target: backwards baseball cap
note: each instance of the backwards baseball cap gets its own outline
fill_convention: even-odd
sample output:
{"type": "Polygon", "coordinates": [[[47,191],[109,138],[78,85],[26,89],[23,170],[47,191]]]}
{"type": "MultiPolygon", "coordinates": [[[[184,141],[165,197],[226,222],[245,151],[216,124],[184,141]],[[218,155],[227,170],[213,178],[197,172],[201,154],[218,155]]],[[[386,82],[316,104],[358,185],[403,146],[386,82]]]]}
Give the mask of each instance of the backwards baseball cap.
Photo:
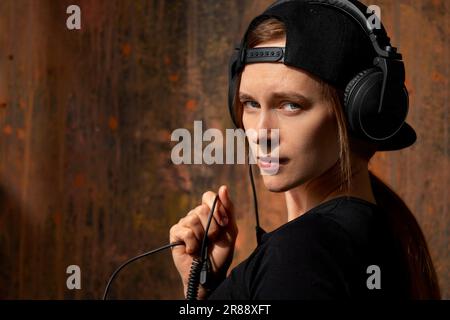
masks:
{"type": "MultiPolygon", "coordinates": [[[[390,57],[401,61],[401,56],[390,44],[390,40],[382,24],[371,36],[365,31],[366,27],[361,23],[367,23],[367,7],[358,1],[280,0],[270,6],[260,15],[254,18],[249,25],[240,44],[236,49],[230,61],[229,107],[234,122],[237,126],[234,107],[234,98],[237,88],[237,79],[247,63],[276,62],[302,69],[341,90],[348,91],[349,84],[357,77],[366,76],[365,71],[374,68],[374,62],[377,57],[382,57],[386,54],[390,57]],[[268,18],[275,18],[283,22],[286,28],[286,45],[282,48],[268,48],[254,49],[248,48],[247,39],[249,32],[268,18]],[[346,2],[357,8],[363,19],[357,20],[349,14],[346,2]],[[339,6],[344,6],[342,11],[339,6]]],[[[416,140],[416,134],[413,128],[403,120],[397,131],[386,139],[376,141],[378,151],[399,150],[412,145],[416,140]]],[[[408,103],[408,95],[404,83],[404,72],[403,61],[400,68],[391,68],[389,77],[394,79],[403,86],[399,90],[405,90],[406,96],[404,118],[406,118],[408,103]],[[396,78],[392,73],[402,74],[396,78]]]]}

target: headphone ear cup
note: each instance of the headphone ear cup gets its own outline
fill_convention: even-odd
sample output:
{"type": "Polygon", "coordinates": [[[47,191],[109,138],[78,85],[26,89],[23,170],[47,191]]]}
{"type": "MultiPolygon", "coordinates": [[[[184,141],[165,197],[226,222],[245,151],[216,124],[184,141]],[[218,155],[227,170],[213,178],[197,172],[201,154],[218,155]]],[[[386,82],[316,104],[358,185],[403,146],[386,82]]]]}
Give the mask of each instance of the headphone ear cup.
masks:
{"type": "Polygon", "coordinates": [[[373,72],[377,69],[373,68],[370,68],[372,69],[367,69],[361,72],[360,72],[350,81],[345,90],[344,97],[344,101],[347,105],[348,98],[349,100],[350,93],[357,82],[359,82],[363,77],[369,73],[373,72]]]}
{"type": "Polygon", "coordinates": [[[385,140],[393,136],[402,126],[406,118],[408,110],[408,94],[406,89],[403,84],[400,90],[391,90],[388,95],[385,95],[382,112],[378,112],[383,82],[383,73],[381,69],[377,68],[371,68],[361,72],[350,81],[345,90],[344,97],[344,108],[351,131],[356,135],[374,141],[378,141],[385,140]]]}
{"type": "Polygon", "coordinates": [[[371,68],[358,73],[347,85],[344,94],[344,108],[347,119],[350,129],[354,134],[358,134],[360,136],[364,136],[364,134],[359,126],[359,112],[358,108],[361,107],[355,102],[354,95],[355,87],[366,75],[370,73],[375,72],[375,68],[371,68]]]}

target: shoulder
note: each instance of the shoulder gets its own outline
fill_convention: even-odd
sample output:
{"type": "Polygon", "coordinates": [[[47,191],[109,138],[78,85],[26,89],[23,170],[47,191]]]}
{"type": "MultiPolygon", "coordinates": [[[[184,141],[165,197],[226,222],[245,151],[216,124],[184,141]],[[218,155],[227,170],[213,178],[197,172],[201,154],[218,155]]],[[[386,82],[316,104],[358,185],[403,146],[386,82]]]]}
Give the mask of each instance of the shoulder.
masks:
{"type": "Polygon", "coordinates": [[[365,245],[361,243],[364,231],[359,231],[369,228],[376,209],[367,204],[348,201],[345,197],[321,205],[306,213],[302,216],[287,223],[268,235],[259,256],[258,269],[254,279],[255,287],[252,291],[257,298],[274,298],[274,289],[280,289],[279,298],[297,298],[301,299],[318,298],[342,298],[351,295],[353,279],[356,273],[361,274],[359,263],[363,258],[365,245]]]}
{"type": "Polygon", "coordinates": [[[287,243],[297,244],[300,247],[304,241],[311,245],[318,245],[331,248],[341,245],[349,246],[352,243],[359,244],[367,242],[373,228],[382,218],[383,214],[376,205],[357,198],[345,197],[341,197],[329,201],[312,209],[303,215],[287,223],[279,228],[269,235],[269,241],[271,246],[283,246],[287,243]]]}
{"type": "Polygon", "coordinates": [[[301,216],[264,235],[262,244],[243,262],[232,271],[230,276],[217,291],[215,297],[228,297],[250,299],[338,299],[364,296],[367,290],[366,283],[367,276],[366,272],[368,259],[379,256],[371,253],[371,246],[384,248],[381,252],[385,251],[385,246],[377,240],[380,230],[376,222],[380,215],[376,205],[357,199],[340,198],[331,200],[314,208],[301,216]]]}

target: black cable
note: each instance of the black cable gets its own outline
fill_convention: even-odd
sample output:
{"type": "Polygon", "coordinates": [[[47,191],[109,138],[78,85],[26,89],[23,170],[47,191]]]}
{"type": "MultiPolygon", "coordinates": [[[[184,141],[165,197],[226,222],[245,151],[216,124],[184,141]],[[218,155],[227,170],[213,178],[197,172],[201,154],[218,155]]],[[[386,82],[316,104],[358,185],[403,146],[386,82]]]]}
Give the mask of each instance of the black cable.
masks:
{"type": "Polygon", "coordinates": [[[256,224],[257,228],[259,228],[259,218],[257,200],[257,196],[256,191],[253,174],[251,164],[249,164],[249,173],[251,184],[253,196],[254,210],[255,214],[256,224]]]}
{"type": "Polygon", "coordinates": [[[213,203],[208,219],[202,243],[202,245],[200,253],[201,253],[200,256],[202,258],[202,262],[206,261],[206,260],[208,257],[207,247],[208,241],[208,233],[215,209],[219,197],[217,194],[214,199],[213,203]]]}
{"type": "Polygon", "coordinates": [[[197,257],[193,259],[193,260],[190,271],[188,281],[188,285],[186,293],[186,300],[197,300],[200,280],[200,274],[202,270],[202,264],[198,258],[197,257]]]}
{"type": "Polygon", "coordinates": [[[159,248],[153,250],[142,254],[137,256],[130,259],[124,263],[118,268],[117,268],[111,276],[108,282],[103,296],[103,300],[106,300],[109,289],[112,282],[120,271],[127,265],[139,259],[147,256],[161,251],[166,249],[180,245],[184,245],[184,242],[180,241],[172,243],[163,246],[159,248]]]}
{"type": "MultiPolygon", "coordinates": [[[[202,243],[200,254],[201,260],[194,258],[189,275],[188,288],[186,295],[188,300],[196,300],[198,289],[200,283],[205,284],[207,279],[207,274],[209,270],[209,266],[207,244],[208,240],[207,236],[213,216],[214,211],[218,200],[218,195],[216,195],[211,209],[209,214],[204,236],[202,243]]],[[[171,243],[129,259],[113,272],[108,282],[103,296],[103,300],[106,300],[110,286],[117,275],[125,266],[139,259],[166,249],[180,245],[185,245],[185,243],[181,241],[176,241],[178,242],[171,243]]]]}
{"type": "Polygon", "coordinates": [[[219,197],[220,196],[216,195],[209,215],[204,235],[200,252],[200,261],[198,258],[194,258],[191,267],[186,295],[186,300],[196,300],[198,295],[199,283],[204,284],[208,281],[207,276],[209,271],[208,250],[208,233],[215,209],[219,197]]]}
{"type": "Polygon", "coordinates": [[[260,226],[259,219],[257,196],[255,184],[252,169],[252,168],[252,167],[249,161],[248,167],[249,165],[249,173],[252,190],[253,196],[254,210],[256,222],[256,228],[255,226],[256,232],[256,237],[258,247],[260,245],[262,236],[265,232],[260,226]]]}
{"type": "MultiPolygon", "coordinates": [[[[189,300],[195,300],[197,299],[199,284],[204,284],[208,281],[207,277],[210,267],[208,256],[208,237],[207,237],[215,208],[218,200],[218,195],[216,195],[209,214],[206,228],[202,243],[200,254],[200,258],[194,258],[191,267],[188,283],[188,288],[186,294],[186,298],[189,300]]],[[[103,300],[106,300],[110,286],[117,275],[125,266],[139,259],[166,249],[180,245],[186,245],[181,241],[171,243],[161,247],[129,259],[113,272],[108,282],[103,296],[103,300]]],[[[256,189],[251,165],[249,162],[249,173],[253,196],[254,209],[256,221],[256,234],[257,244],[260,245],[262,236],[265,232],[260,226],[259,219],[256,189]]]]}

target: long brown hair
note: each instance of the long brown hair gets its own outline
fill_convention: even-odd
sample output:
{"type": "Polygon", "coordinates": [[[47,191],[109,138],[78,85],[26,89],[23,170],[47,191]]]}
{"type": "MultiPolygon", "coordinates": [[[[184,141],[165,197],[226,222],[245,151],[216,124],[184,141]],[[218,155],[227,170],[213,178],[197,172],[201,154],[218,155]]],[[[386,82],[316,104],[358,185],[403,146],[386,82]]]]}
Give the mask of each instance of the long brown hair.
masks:
{"type": "MultiPolygon", "coordinates": [[[[391,229],[398,239],[402,249],[404,261],[407,268],[406,272],[409,279],[409,294],[412,299],[440,299],[440,292],[436,273],[434,269],[425,238],[413,214],[401,198],[379,178],[370,172],[371,184],[377,204],[387,212],[391,229]]],[[[324,96],[331,100],[338,128],[338,134],[340,150],[339,158],[342,184],[344,191],[350,188],[352,181],[352,168],[350,158],[351,152],[369,161],[376,152],[376,148],[373,144],[352,138],[348,133],[346,120],[343,110],[343,95],[341,91],[326,83],[316,78],[321,84],[324,96]]],[[[284,39],[286,35],[284,23],[274,18],[269,18],[256,25],[249,33],[247,39],[248,47],[251,48],[268,41],[284,39]]],[[[238,125],[242,128],[242,107],[236,94],[234,98],[238,125]]],[[[240,79],[238,79],[238,88],[240,85],[240,79]]]]}

